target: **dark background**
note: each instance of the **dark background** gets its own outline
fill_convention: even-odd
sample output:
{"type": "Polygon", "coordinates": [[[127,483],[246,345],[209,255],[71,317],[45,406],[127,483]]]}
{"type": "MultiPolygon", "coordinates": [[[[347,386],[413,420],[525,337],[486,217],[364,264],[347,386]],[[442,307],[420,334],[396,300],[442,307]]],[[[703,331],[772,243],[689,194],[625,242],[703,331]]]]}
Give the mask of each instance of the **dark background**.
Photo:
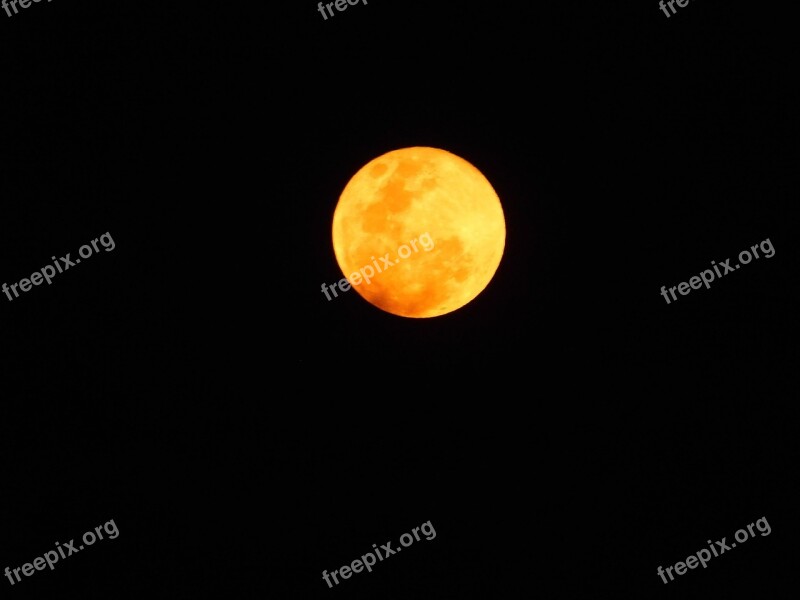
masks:
{"type": "Polygon", "coordinates": [[[797,341],[797,41],[788,5],[693,1],[668,20],[654,2],[510,5],[369,1],[324,21],[311,1],[244,6],[53,1],[0,17],[2,96],[0,191],[0,282],[13,283],[108,231],[117,244],[13,301],[0,296],[3,384],[0,568],[19,566],[113,518],[121,534],[12,586],[2,577],[4,597],[249,597],[460,598],[611,595],[629,597],[787,596],[796,586],[797,341]],[[417,321],[386,314],[351,293],[328,303],[319,288],[341,278],[329,238],[333,210],[344,185],[362,165],[384,152],[414,144],[445,148],[478,166],[499,194],[507,222],[506,252],[494,279],[476,300],[450,315],[417,321]],[[329,590],[321,577],[430,519],[438,535],[329,590]],[[769,237],[776,256],[759,260],[667,306],[659,293],[769,237]],[[665,586],[656,573],[763,516],[773,529],[665,586]]]}

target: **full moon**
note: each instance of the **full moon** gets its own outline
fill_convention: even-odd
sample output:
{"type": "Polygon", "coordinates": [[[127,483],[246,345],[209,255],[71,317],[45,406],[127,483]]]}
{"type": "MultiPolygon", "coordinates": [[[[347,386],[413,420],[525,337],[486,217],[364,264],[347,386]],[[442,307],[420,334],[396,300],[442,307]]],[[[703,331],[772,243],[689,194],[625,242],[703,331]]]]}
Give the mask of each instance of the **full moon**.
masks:
{"type": "Polygon", "coordinates": [[[429,147],[409,147],[388,152],[368,162],[350,180],[342,192],[333,216],[332,239],[336,259],[349,284],[368,302],[385,311],[400,316],[417,318],[434,317],[455,311],[470,302],[485,289],[498,268],[505,246],[505,220],[499,198],[489,182],[475,166],[448,151],[429,147]]]}

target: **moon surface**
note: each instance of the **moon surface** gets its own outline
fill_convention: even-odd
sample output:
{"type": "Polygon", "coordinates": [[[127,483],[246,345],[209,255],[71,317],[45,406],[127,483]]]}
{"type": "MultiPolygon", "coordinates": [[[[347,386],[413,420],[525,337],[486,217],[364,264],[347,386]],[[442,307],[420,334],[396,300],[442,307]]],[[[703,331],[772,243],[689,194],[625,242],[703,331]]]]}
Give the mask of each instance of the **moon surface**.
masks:
{"type": "Polygon", "coordinates": [[[500,200],[488,180],[469,162],[445,150],[428,147],[409,147],[388,152],[368,162],[350,180],[342,192],[333,216],[332,233],[333,246],[338,263],[349,283],[368,302],[385,311],[399,316],[419,318],[438,316],[457,310],[471,301],[485,289],[497,270],[504,250],[506,229],[500,200]]]}

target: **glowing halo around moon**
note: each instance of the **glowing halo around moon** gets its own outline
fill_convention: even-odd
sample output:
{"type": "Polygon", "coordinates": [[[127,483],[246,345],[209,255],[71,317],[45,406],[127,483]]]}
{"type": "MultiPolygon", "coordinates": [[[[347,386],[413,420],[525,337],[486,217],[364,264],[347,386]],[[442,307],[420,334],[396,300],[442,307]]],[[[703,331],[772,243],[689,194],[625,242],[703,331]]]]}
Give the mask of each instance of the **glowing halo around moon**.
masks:
{"type": "Polygon", "coordinates": [[[368,162],[350,180],[342,192],[333,216],[332,238],[335,255],[342,272],[361,296],[376,307],[399,316],[421,318],[439,316],[459,309],[477,297],[487,286],[498,268],[505,246],[505,219],[499,198],[489,182],[476,167],[465,160],[444,150],[428,147],[409,147],[388,152],[368,162]],[[370,275],[367,267],[375,273],[368,282],[354,273],[370,275]],[[387,267],[386,258],[394,264],[387,267]]]}

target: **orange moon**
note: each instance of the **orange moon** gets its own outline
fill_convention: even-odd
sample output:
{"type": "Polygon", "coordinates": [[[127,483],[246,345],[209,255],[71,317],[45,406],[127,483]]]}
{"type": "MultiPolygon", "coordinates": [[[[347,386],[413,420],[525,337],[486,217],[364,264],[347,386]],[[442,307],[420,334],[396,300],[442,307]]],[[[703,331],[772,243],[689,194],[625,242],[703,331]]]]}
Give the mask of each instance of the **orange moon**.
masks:
{"type": "Polygon", "coordinates": [[[350,180],[342,192],[333,216],[332,239],[336,259],[350,285],[368,302],[385,311],[399,316],[419,318],[439,316],[459,309],[477,297],[487,286],[498,268],[504,249],[506,232],[504,215],[499,198],[489,182],[475,166],[450,152],[432,147],[409,147],[388,152],[368,162],[350,180]]]}

